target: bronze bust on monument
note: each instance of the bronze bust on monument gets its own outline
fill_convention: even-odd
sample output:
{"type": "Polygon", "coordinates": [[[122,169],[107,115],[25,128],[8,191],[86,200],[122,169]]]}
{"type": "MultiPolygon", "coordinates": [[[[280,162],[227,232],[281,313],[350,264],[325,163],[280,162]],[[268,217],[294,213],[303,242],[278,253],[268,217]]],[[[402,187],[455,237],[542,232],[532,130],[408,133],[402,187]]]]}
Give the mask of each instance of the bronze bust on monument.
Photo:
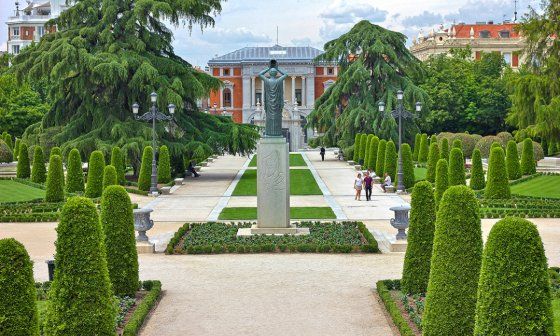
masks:
{"type": "Polygon", "coordinates": [[[287,76],[283,71],[278,68],[277,61],[273,59],[270,62],[270,66],[259,73],[259,77],[264,83],[264,108],[266,117],[265,126],[265,137],[282,137],[282,113],[284,106],[284,101],[283,82],[287,76]],[[268,73],[269,77],[264,76],[268,73]],[[280,73],[279,77],[276,76],[280,73]]]}

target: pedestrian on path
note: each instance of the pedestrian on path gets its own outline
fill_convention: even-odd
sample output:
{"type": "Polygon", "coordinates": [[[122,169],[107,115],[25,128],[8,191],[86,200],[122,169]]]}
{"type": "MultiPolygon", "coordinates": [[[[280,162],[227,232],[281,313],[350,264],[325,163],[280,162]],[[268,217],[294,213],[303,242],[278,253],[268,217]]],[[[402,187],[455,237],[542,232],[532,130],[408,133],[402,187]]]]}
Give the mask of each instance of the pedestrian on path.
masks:
{"type": "Polygon", "coordinates": [[[369,171],[368,170],[365,174],[364,180],[365,192],[366,197],[366,201],[370,201],[371,199],[372,189],[372,185],[373,179],[370,175],[369,171]]]}
{"type": "Polygon", "coordinates": [[[198,177],[201,175],[197,173],[193,165],[192,159],[190,162],[189,160],[189,165],[187,169],[187,170],[190,174],[190,176],[198,177]]]}
{"type": "Polygon", "coordinates": [[[325,152],[326,152],[325,148],[322,146],[320,150],[320,154],[322,159],[323,162],[325,157],[325,152]]]}
{"type": "Polygon", "coordinates": [[[361,193],[363,185],[363,182],[361,173],[358,173],[356,178],[354,182],[355,196],[355,200],[361,201],[361,193]]]}

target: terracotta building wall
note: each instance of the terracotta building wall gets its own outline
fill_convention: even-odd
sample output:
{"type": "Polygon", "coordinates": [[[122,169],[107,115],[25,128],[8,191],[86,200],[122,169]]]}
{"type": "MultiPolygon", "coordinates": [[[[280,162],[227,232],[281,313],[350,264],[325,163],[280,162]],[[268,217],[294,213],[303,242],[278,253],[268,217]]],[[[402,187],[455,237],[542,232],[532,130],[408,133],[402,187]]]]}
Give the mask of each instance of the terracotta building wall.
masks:
{"type": "Polygon", "coordinates": [[[21,28],[20,26],[20,39],[23,40],[33,40],[33,36],[35,31],[35,27],[26,27],[22,26],[21,28]]]}
{"type": "MultiPolygon", "coordinates": [[[[220,76],[220,68],[213,68],[211,73],[215,77],[223,81],[224,82],[228,81],[233,84],[233,91],[232,95],[233,103],[233,108],[228,107],[227,111],[234,113],[232,117],[235,122],[240,123],[242,122],[243,93],[243,87],[241,71],[241,67],[226,67],[233,70],[231,76],[220,76]]],[[[210,100],[210,113],[214,113],[214,104],[216,104],[218,113],[221,113],[223,110],[223,106],[221,105],[220,92],[218,91],[212,91],[209,98],[210,100]]]]}

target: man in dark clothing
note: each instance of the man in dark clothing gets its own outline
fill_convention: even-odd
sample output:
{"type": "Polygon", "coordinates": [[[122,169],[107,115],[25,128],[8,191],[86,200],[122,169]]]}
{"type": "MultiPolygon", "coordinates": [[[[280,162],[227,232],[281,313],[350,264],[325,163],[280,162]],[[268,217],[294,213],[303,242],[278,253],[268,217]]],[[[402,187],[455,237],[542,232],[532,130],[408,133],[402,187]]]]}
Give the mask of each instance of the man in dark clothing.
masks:
{"type": "Polygon", "coordinates": [[[190,174],[190,175],[194,175],[194,177],[198,177],[201,175],[197,173],[193,165],[192,161],[190,161],[187,170],[190,174]]]}
{"type": "Polygon", "coordinates": [[[365,187],[366,201],[371,201],[372,187],[373,178],[371,177],[369,172],[366,172],[365,174],[364,183],[365,187]]]}
{"type": "Polygon", "coordinates": [[[320,152],[320,156],[321,154],[322,161],[324,161],[325,155],[326,150],[325,149],[324,147],[321,147],[320,152]]]}

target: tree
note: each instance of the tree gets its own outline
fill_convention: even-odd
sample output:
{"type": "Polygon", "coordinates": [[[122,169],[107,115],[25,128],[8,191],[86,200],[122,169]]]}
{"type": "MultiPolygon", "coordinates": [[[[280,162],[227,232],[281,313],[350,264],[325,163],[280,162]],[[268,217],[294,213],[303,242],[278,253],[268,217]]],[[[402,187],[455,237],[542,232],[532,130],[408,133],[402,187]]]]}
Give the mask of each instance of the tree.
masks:
{"type": "MultiPolygon", "coordinates": [[[[314,109],[309,116],[309,127],[315,127],[324,131],[326,143],[335,144],[339,139],[350,143],[352,135],[358,132],[373,133],[384,139],[397,139],[397,125],[390,111],[396,107],[396,92],[401,89],[404,91],[404,103],[409,110],[414,111],[413,107],[417,101],[423,101],[427,99],[424,91],[415,84],[415,78],[420,78],[424,73],[421,62],[409,52],[405,44],[407,38],[402,34],[388,30],[364,20],[359,22],[348,32],[336,39],[326,43],[324,47],[325,52],[317,57],[316,61],[336,61],[340,69],[337,81],[316,101],[314,109]],[[378,111],[378,101],[383,101],[387,104],[383,113],[378,111]]],[[[404,131],[405,139],[411,139],[418,127],[408,122],[404,131]]]]}
{"type": "Polygon", "coordinates": [[[355,163],[359,163],[360,144],[361,142],[361,133],[357,133],[355,134],[354,145],[353,160],[355,163]]]}
{"type": "Polygon", "coordinates": [[[519,156],[517,149],[517,145],[514,140],[510,140],[507,144],[506,154],[507,168],[507,174],[509,180],[515,180],[521,177],[519,156]]]}
{"type": "Polygon", "coordinates": [[[49,157],[55,155],[57,155],[61,157],[62,159],[62,152],[60,148],[61,147],[59,147],[54,146],[56,147],[51,148],[50,152],[49,157]]]}
{"type": "Polygon", "coordinates": [[[0,140],[0,162],[3,163],[9,163],[13,161],[13,155],[12,151],[8,145],[2,140],[0,140]]]}
{"type": "Polygon", "coordinates": [[[104,167],[103,180],[103,190],[107,187],[113,185],[118,185],[116,168],[112,165],[108,165],[104,167]]]}
{"type": "Polygon", "coordinates": [[[138,186],[139,190],[146,191],[150,190],[151,182],[151,168],[153,156],[153,150],[151,146],[146,146],[143,151],[142,162],[139,176],[138,181],[138,186]]]}
{"type": "Polygon", "coordinates": [[[93,151],[90,156],[88,165],[87,182],[85,192],[85,196],[91,198],[96,198],[102,196],[103,184],[103,179],[105,163],[104,157],[102,151],[93,151]]]}
{"type": "Polygon", "coordinates": [[[11,150],[13,150],[13,146],[12,137],[9,133],[5,132],[3,132],[3,135],[1,140],[3,140],[8,146],[11,150]]]}
{"type": "Polygon", "coordinates": [[[101,202],[101,213],[100,217],[105,236],[104,242],[107,255],[107,263],[109,275],[112,285],[113,293],[118,296],[125,296],[134,297],[138,287],[139,276],[138,273],[138,260],[134,229],[134,220],[131,202],[128,194],[124,188],[120,186],[113,185],[105,188],[101,202]]]}
{"type": "Polygon", "coordinates": [[[29,178],[30,176],[30,168],[29,159],[28,148],[26,144],[24,143],[23,142],[20,146],[19,154],[18,157],[17,172],[16,174],[17,178],[29,178]]]}
{"type": "Polygon", "coordinates": [[[55,273],[49,294],[45,326],[45,334],[49,336],[95,335],[114,335],[116,310],[113,300],[107,266],[106,255],[102,228],[95,206],[91,200],[83,197],[74,197],[69,199],[63,207],[57,230],[55,273]]]}
{"type": "Polygon", "coordinates": [[[82,162],[80,154],[78,150],[74,148],[69,153],[67,160],[67,175],[66,192],[71,193],[84,192],[84,179],[82,166],[82,162]]]}
{"type": "Polygon", "coordinates": [[[430,145],[429,153],[428,158],[427,169],[426,180],[430,182],[435,182],[436,172],[436,166],[440,156],[439,150],[437,142],[432,142],[430,145]]]}
{"type": "Polygon", "coordinates": [[[371,141],[370,146],[367,168],[372,170],[375,171],[377,159],[377,155],[379,143],[379,138],[376,136],[374,136],[371,141]]]}
{"type": "Polygon", "coordinates": [[[397,166],[397,155],[395,146],[394,142],[391,140],[387,142],[385,150],[385,154],[384,165],[383,173],[387,173],[391,178],[394,182],[396,180],[397,166]]]}
{"type": "Polygon", "coordinates": [[[449,175],[448,173],[449,181],[449,186],[462,185],[466,185],[466,179],[464,165],[464,160],[462,152],[459,148],[453,148],[450,153],[449,166],[449,175]]]}
{"type": "Polygon", "coordinates": [[[381,139],[379,143],[377,154],[376,165],[376,170],[375,168],[376,175],[382,177],[384,172],[385,158],[385,154],[387,142],[385,139],[381,139]]]}
{"type": "Polygon", "coordinates": [[[418,162],[423,164],[427,162],[428,158],[429,150],[429,142],[427,136],[427,134],[422,134],[421,139],[419,152],[418,157],[418,162]]]}
{"type": "Polygon", "coordinates": [[[359,164],[362,164],[363,166],[364,161],[367,144],[367,134],[361,134],[360,141],[360,147],[359,160],[359,164]]]}
{"type": "Polygon", "coordinates": [[[369,134],[367,137],[365,153],[364,158],[364,168],[366,168],[367,169],[370,162],[370,155],[372,142],[375,136],[373,134],[369,134]]]}
{"type": "Polygon", "coordinates": [[[437,212],[430,273],[424,312],[422,319],[422,328],[424,336],[459,335],[472,335],[474,328],[477,291],[482,255],[482,236],[480,219],[478,214],[479,206],[474,193],[470,188],[461,185],[450,187],[444,194],[437,212]]]}
{"type": "Polygon", "coordinates": [[[521,158],[521,169],[522,175],[530,175],[536,173],[536,165],[535,161],[534,156],[532,141],[529,137],[523,141],[523,146],[521,158]]]}
{"type": "Polygon", "coordinates": [[[115,167],[117,174],[118,184],[124,185],[125,181],[126,181],[125,176],[125,164],[121,149],[118,147],[114,147],[112,148],[111,157],[111,165],[115,167]]]}
{"type": "Polygon", "coordinates": [[[484,189],[486,184],[485,179],[480,150],[475,149],[473,153],[472,160],[470,187],[474,190],[480,190],[484,189]]]}
{"type": "Polygon", "coordinates": [[[413,187],[415,184],[414,166],[412,158],[412,154],[411,149],[409,144],[405,143],[401,145],[401,150],[403,170],[403,183],[406,189],[413,187]]]}
{"type": "Polygon", "coordinates": [[[492,227],[485,247],[478,289],[478,296],[476,314],[475,335],[510,335],[514,336],[531,335],[554,335],[549,278],[547,271],[547,263],[542,241],[535,225],[525,219],[510,217],[501,220],[492,227]]]}
{"type": "Polygon", "coordinates": [[[39,335],[39,328],[38,313],[36,304],[37,296],[33,275],[33,265],[27,252],[22,244],[13,238],[0,239],[0,333],[3,335],[25,335],[34,336],[39,335]]]}
{"type": "Polygon", "coordinates": [[[450,152],[449,145],[449,141],[447,138],[443,138],[441,142],[440,158],[445,159],[447,162],[449,159],[449,150],[450,152]]]}
{"type": "MultiPolygon", "coordinates": [[[[46,184],[45,202],[60,202],[64,200],[64,174],[62,162],[62,158],[57,155],[51,155],[49,162],[48,172],[46,184]]],[[[34,159],[37,161],[37,158],[34,159]]]]}
{"type": "Polygon", "coordinates": [[[460,139],[456,139],[453,141],[452,148],[457,148],[462,150],[463,148],[462,144],[462,140],[460,139]]]}
{"type": "Polygon", "coordinates": [[[439,159],[436,166],[435,190],[435,201],[436,205],[438,205],[444,193],[449,187],[448,170],[448,165],[446,159],[439,159]]]}
{"type": "Polygon", "coordinates": [[[39,183],[44,183],[46,180],[46,175],[45,160],[42,148],[40,146],[36,146],[34,150],[33,162],[31,174],[31,178],[32,182],[39,183]]]}
{"type": "Polygon", "coordinates": [[[422,135],[421,133],[416,133],[415,138],[413,155],[413,159],[414,161],[418,161],[419,150],[421,145],[421,141],[422,135]]]}
{"type": "Polygon", "coordinates": [[[488,166],[488,173],[486,186],[484,196],[487,199],[506,199],[511,198],[510,190],[506,168],[504,153],[501,147],[496,147],[492,149],[488,166]]]}

